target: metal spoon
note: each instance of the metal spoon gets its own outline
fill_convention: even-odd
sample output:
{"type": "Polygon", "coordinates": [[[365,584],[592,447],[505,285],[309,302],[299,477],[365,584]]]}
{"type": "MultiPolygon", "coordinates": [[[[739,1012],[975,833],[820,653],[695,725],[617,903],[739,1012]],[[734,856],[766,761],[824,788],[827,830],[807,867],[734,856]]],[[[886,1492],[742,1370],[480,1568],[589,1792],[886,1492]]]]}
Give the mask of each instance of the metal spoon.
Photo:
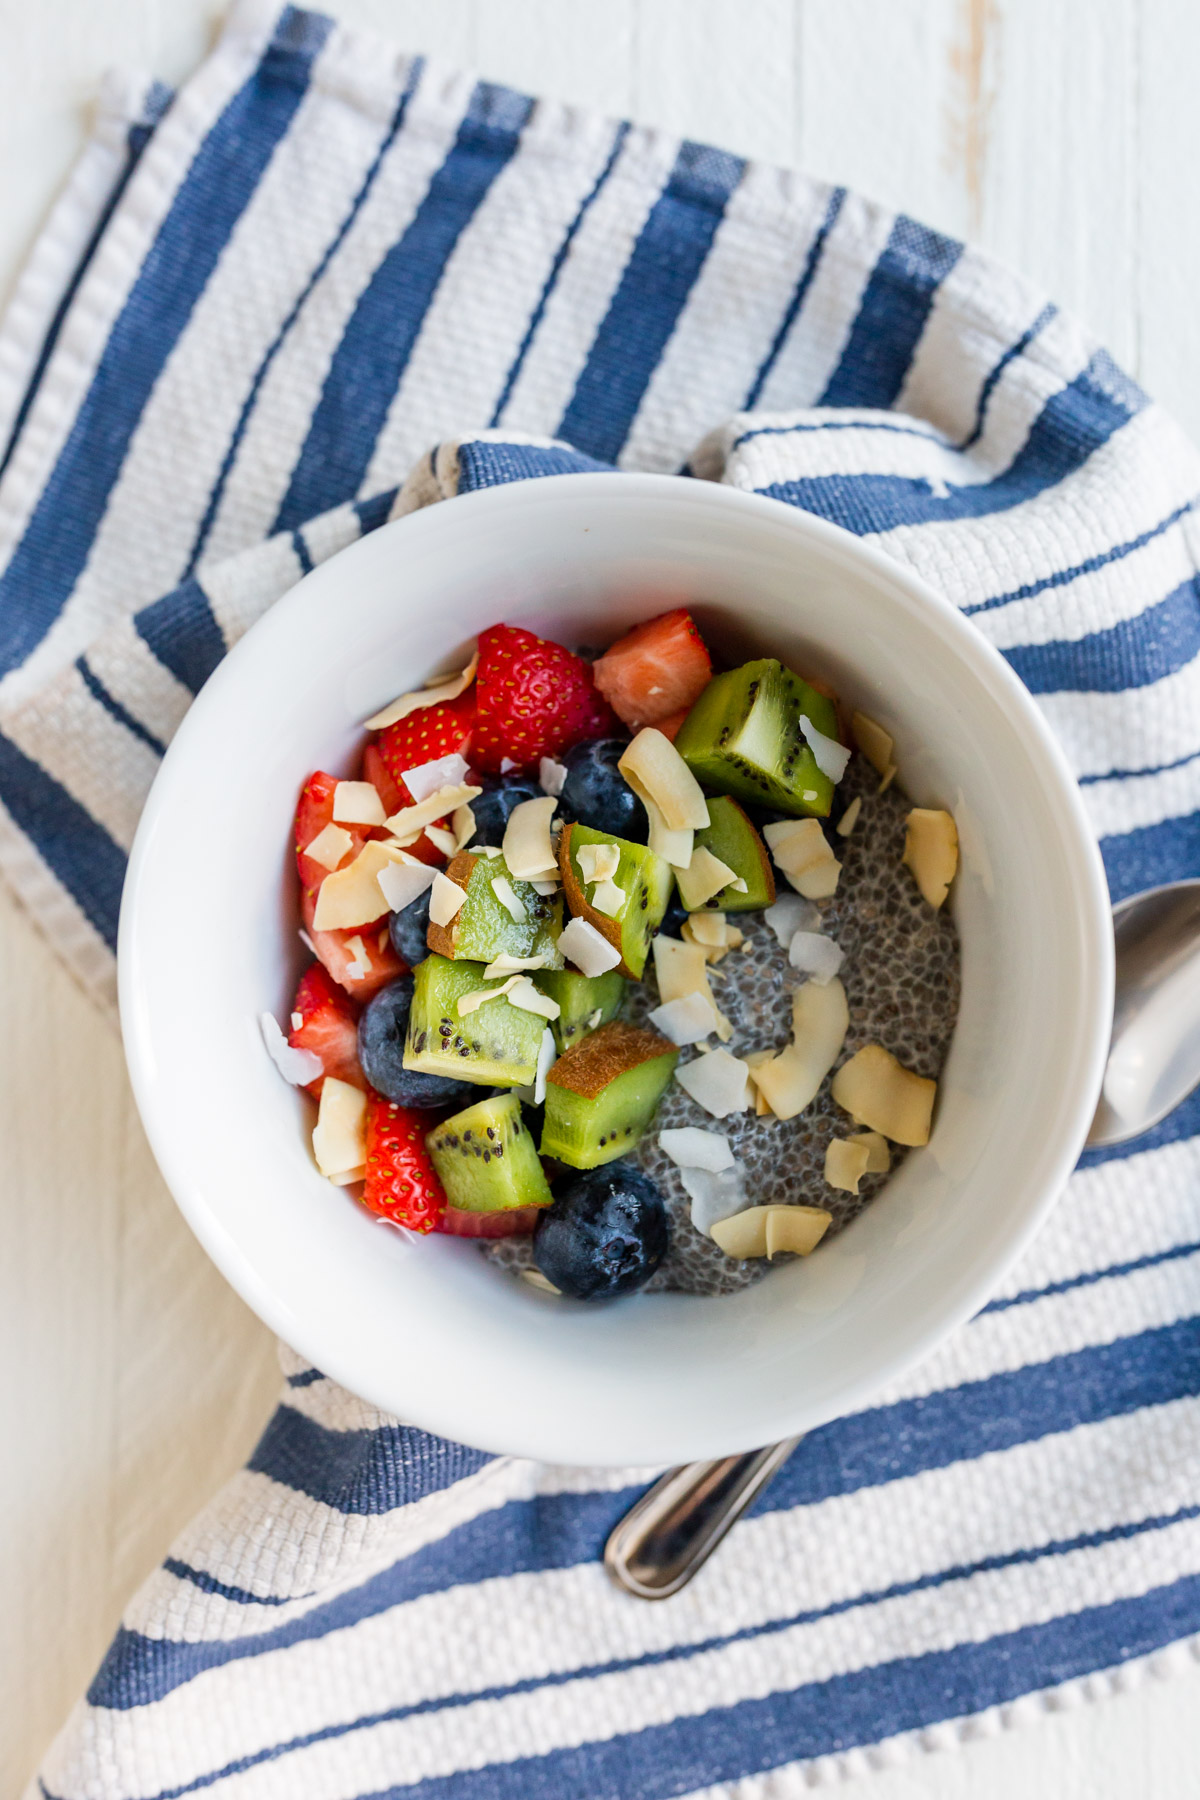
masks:
{"type": "MultiPolygon", "coordinates": [[[[1089,1146],[1111,1146],[1137,1137],[1157,1124],[1200,1084],[1200,880],[1188,880],[1152,889],[1126,899],[1113,908],[1116,962],[1114,1025],[1100,1100],[1087,1141],[1089,1146]]],[[[618,1584],[641,1599],[665,1599],[687,1584],[802,1440],[795,1438],[753,1452],[681,1466],[668,1472],[643,1495],[611,1533],[605,1548],[605,1566],[618,1584]]]]}

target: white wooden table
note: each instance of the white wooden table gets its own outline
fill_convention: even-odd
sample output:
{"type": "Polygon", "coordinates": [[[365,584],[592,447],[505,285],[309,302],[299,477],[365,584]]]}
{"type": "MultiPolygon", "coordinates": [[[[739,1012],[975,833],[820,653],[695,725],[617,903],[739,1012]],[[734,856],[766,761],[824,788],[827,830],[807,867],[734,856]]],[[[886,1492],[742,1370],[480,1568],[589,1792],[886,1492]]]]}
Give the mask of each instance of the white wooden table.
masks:
{"type": "MultiPolygon", "coordinates": [[[[527,0],[327,0],[343,16],[522,88],[560,95],[842,180],[1004,256],[1079,314],[1194,433],[1200,431],[1200,209],[1193,194],[1200,165],[1200,7],[1190,0],[527,0]]],[[[173,1533],[248,1451],[272,1403],[277,1378],[271,1338],[221,1281],[179,1220],[153,1165],[130,1100],[120,1048],[28,921],[0,894],[0,1222],[0,1797],[14,1796],[96,1664],[129,1592],[160,1558],[173,1533]]],[[[221,9],[219,0],[0,0],[0,284],[6,289],[79,145],[89,99],[106,64],[136,65],[177,81],[202,57],[221,9]]],[[[1101,1705],[1056,1713],[952,1755],[926,1757],[856,1784],[876,1800],[916,1796],[980,1800],[1174,1800],[1200,1792],[1192,1723],[1200,1700],[1200,1666],[1101,1705]]]]}

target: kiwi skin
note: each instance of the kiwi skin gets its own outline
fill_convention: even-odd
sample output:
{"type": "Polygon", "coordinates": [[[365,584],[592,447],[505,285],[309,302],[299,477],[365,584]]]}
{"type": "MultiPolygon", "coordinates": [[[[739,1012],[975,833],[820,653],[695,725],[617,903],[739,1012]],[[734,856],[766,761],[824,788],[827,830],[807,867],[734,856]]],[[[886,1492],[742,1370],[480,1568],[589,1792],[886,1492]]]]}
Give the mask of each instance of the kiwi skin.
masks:
{"type": "Polygon", "coordinates": [[[632,1148],[650,1123],[659,1100],[672,1077],[680,1053],[677,1047],[658,1033],[614,1020],[571,1047],[552,1067],[547,1076],[546,1107],[540,1152],[576,1168],[592,1168],[613,1160],[632,1148]]]}
{"type": "Polygon", "coordinates": [[[489,1097],[448,1118],[426,1135],[426,1145],[451,1207],[470,1212],[510,1211],[531,1206],[550,1206],[552,1196],[532,1138],[524,1122],[520,1101],[514,1093],[489,1097]]]}
{"type": "Polygon", "coordinates": [[[563,828],[559,844],[559,859],[563,890],[570,912],[594,927],[623,957],[615,972],[632,981],[642,978],[651,939],[665,913],[673,886],[673,874],[668,863],[647,848],[571,822],[563,828]],[[591,907],[575,855],[581,845],[616,843],[622,856],[614,881],[626,891],[627,899],[620,916],[613,919],[591,907]]]}

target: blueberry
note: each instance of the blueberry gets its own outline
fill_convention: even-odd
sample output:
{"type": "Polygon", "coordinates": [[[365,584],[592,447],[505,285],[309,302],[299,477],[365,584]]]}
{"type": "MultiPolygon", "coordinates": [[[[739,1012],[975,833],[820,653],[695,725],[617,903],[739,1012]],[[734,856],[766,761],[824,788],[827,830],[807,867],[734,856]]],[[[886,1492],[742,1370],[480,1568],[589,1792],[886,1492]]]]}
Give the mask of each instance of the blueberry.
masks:
{"type": "Polygon", "coordinates": [[[402,910],[391,914],[388,926],[392,948],[411,969],[423,961],[428,953],[427,936],[429,921],[430,889],[427,889],[402,910]]]}
{"type": "Polygon", "coordinates": [[[469,847],[480,845],[500,847],[509,817],[517,805],[530,799],[544,797],[542,788],[531,778],[519,774],[499,778],[484,776],[481,781],[484,791],[470,803],[475,820],[475,831],[469,847]]]}
{"type": "Polygon", "coordinates": [[[617,763],[629,745],[621,739],[595,739],[576,745],[562,759],[568,771],[559,800],[558,816],[566,822],[573,822],[636,843],[646,843],[649,831],[649,824],[645,809],[617,769],[617,763]]]}
{"type": "Polygon", "coordinates": [[[665,914],[657,930],[676,939],[681,936],[682,927],[689,917],[689,913],[683,906],[677,892],[674,888],[665,914]]]}
{"type": "Polygon", "coordinates": [[[557,1192],[553,1204],[539,1218],[533,1238],[532,1256],[541,1273],[565,1294],[578,1299],[602,1299],[633,1292],[648,1281],[665,1257],[670,1236],[662,1192],[646,1174],[628,1162],[617,1161],[576,1175],[557,1192]]]}
{"type": "Polygon", "coordinates": [[[358,1049],[361,1066],[370,1085],[388,1100],[409,1107],[424,1109],[458,1106],[478,1098],[478,1086],[448,1077],[404,1069],[403,1056],[414,986],[411,976],[400,976],[373,996],[360,1018],[358,1028],[358,1049]]]}

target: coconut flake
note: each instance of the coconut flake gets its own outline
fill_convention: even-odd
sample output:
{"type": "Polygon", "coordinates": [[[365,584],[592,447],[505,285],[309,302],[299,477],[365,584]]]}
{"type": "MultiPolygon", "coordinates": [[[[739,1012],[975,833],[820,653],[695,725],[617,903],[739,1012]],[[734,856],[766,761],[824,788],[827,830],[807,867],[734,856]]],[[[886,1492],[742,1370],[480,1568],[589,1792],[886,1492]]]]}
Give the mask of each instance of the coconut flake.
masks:
{"type": "Polygon", "coordinates": [[[653,727],[646,727],[638,732],[619,760],[618,769],[640,800],[651,800],[661,813],[665,826],[669,831],[702,829],[709,824],[708,806],[699,783],[670,739],[653,727]]]}
{"type": "Polygon", "coordinates": [[[396,860],[378,873],[377,881],[391,911],[403,911],[431,886],[438,872],[433,866],[402,853],[396,860]]]}
{"type": "Polygon", "coordinates": [[[508,987],[508,999],[510,1004],[522,1010],[540,1015],[549,1020],[557,1019],[561,1012],[560,1004],[537,988],[528,975],[518,975],[508,987]]]}
{"type": "Polygon", "coordinates": [[[627,897],[625,891],[612,880],[601,880],[595,886],[592,893],[590,903],[594,910],[610,918],[616,918],[624,906],[627,897]]]}
{"type": "Polygon", "coordinates": [[[681,998],[674,999],[656,1008],[648,1016],[648,1023],[677,1045],[683,1047],[699,1042],[718,1029],[719,1015],[712,999],[700,992],[693,992],[681,998]]]}
{"type": "Polygon", "coordinates": [[[801,713],[799,717],[800,730],[808,742],[818,767],[825,776],[835,784],[842,779],[851,754],[850,748],[843,746],[838,740],[820,732],[806,714],[801,713]]]}
{"type": "Polygon", "coordinates": [[[694,1101],[715,1117],[725,1117],[746,1109],[749,1070],[746,1064],[723,1049],[703,1053],[689,1062],[676,1068],[675,1079],[694,1101]]]}
{"type": "Polygon", "coordinates": [[[540,759],[538,776],[539,784],[545,794],[557,798],[561,793],[568,774],[567,766],[550,756],[544,756],[540,759]]]}
{"type": "Polygon", "coordinates": [[[547,1027],[540,1044],[534,1085],[533,1102],[536,1106],[543,1104],[546,1098],[546,1076],[556,1060],[556,1047],[553,1032],[547,1027]]]}
{"type": "Polygon", "coordinates": [[[717,1172],[697,1167],[683,1167],[680,1172],[680,1183],[691,1200],[690,1215],[693,1226],[704,1235],[711,1236],[714,1226],[748,1208],[753,1203],[746,1184],[747,1170],[741,1162],[733,1162],[731,1166],[717,1172]]]}
{"type": "Polygon", "coordinates": [[[694,846],[694,829],[671,830],[667,827],[662,813],[652,800],[646,798],[642,801],[649,820],[648,847],[652,853],[660,857],[677,870],[686,869],[691,862],[694,846]]]}
{"type": "Polygon", "coordinates": [[[849,1023],[845,992],[836,976],[823,986],[808,982],[793,996],[793,1041],[784,1051],[750,1068],[751,1079],[778,1118],[790,1119],[810,1105],[841,1051],[849,1023]]]}
{"type": "Polygon", "coordinates": [[[502,953],[486,966],[483,973],[485,979],[497,979],[512,974],[541,969],[546,966],[547,958],[541,955],[529,958],[519,958],[506,953],[502,953]]]}
{"type": "Polygon", "coordinates": [[[375,785],[365,781],[340,781],[335,784],[331,816],[335,822],[357,824],[371,827],[382,826],[387,814],[375,785]]]}
{"type": "Polygon", "coordinates": [[[880,1133],[873,1131],[849,1134],[846,1142],[866,1146],[868,1158],[865,1172],[876,1174],[887,1174],[891,1169],[891,1152],[887,1141],[880,1133]]]}
{"type": "Polygon", "coordinates": [[[855,796],[843,814],[836,827],[837,834],[842,837],[848,837],[853,831],[858,822],[862,807],[862,796],[855,796]]]}
{"type": "Polygon", "coordinates": [[[422,832],[426,826],[452,814],[459,806],[476,798],[483,791],[481,787],[465,784],[443,786],[418,804],[402,808],[386,820],[387,828],[400,839],[422,832]]]}
{"type": "Polygon", "coordinates": [[[406,693],[364,722],[367,730],[382,730],[417,710],[444,703],[459,698],[475,678],[479,658],[477,650],[462,673],[436,677],[426,688],[406,693]]]}
{"type": "Polygon", "coordinates": [[[319,932],[341,929],[352,929],[372,923],[390,909],[379,884],[377,876],[401,858],[403,852],[396,846],[373,840],[366,844],[352,863],[324,877],[318,892],[313,921],[313,928],[319,932]]]}
{"type": "Polygon", "coordinates": [[[528,979],[519,975],[515,975],[497,987],[473,990],[460,996],[457,1002],[457,1012],[460,1017],[467,1017],[488,1002],[507,996],[522,979],[528,979]]]}
{"type": "Polygon", "coordinates": [[[320,1172],[328,1177],[340,1174],[355,1178],[350,1172],[363,1168],[366,1160],[365,1126],[366,1116],[366,1094],[359,1089],[337,1078],[326,1076],[321,1093],[317,1123],[312,1134],[313,1152],[320,1172]]]}
{"type": "Polygon", "coordinates": [[[666,1002],[682,998],[694,992],[712,998],[703,946],[686,944],[660,932],[652,941],[656,978],[661,1001],[666,1002]]]}
{"type": "Polygon", "coordinates": [[[593,978],[617,967],[622,960],[620,950],[611,944],[589,922],[574,916],[564,928],[558,940],[560,950],[565,958],[586,976],[593,978]]]}
{"type": "Polygon", "coordinates": [[[500,876],[493,879],[490,884],[493,892],[500,903],[508,912],[516,924],[525,923],[528,917],[527,910],[506,876],[500,876]]]}
{"type": "Polygon", "coordinates": [[[771,1258],[783,1252],[806,1255],[815,1248],[832,1222],[832,1215],[827,1210],[796,1205],[770,1205],[749,1208],[715,1224],[710,1234],[726,1254],[738,1260],[763,1257],[771,1258]]]}
{"type": "Polygon", "coordinates": [[[688,867],[677,872],[677,885],[682,903],[690,912],[702,908],[717,894],[737,879],[736,872],[703,845],[694,848],[688,867]]]}
{"type": "Polygon", "coordinates": [[[518,771],[521,765],[515,760],[506,756],[502,759],[500,773],[504,775],[518,771]]]}
{"type": "Polygon", "coordinates": [[[550,831],[552,818],[558,803],[554,795],[522,802],[514,808],[507,821],[502,844],[506,865],[515,879],[544,879],[556,871],[556,857],[550,831]]]}
{"type": "Polygon", "coordinates": [[[348,1187],[364,1180],[366,1175],[366,1165],[364,1164],[357,1168],[329,1175],[328,1180],[337,1187],[348,1187]]]}
{"type": "Polygon", "coordinates": [[[796,931],[812,930],[821,924],[821,916],[817,907],[811,902],[794,893],[782,893],[772,905],[764,909],[762,917],[773,931],[780,945],[787,950],[796,931]]]}
{"type": "Polygon", "coordinates": [[[658,1139],[660,1148],[679,1168],[705,1170],[716,1173],[735,1167],[735,1159],[727,1138],[722,1134],[696,1127],[684,1127],[660,1131],[658,1139]]]}
{"type": "Polygon", "coordinates": [[[539,896],[548,897],[556,893],[560,885],[560,881],[556,878],[532,879],[529,884],[539,896]]]}
{"type": "Polygon", "coordinates": [[[537,1290],[554,1296],[561,1297],[562,1292],[542,1274],[540,1270],[531,1267],[521,1270],[521,1279],[537,1290]]]}
{"type": "Polygon", "coordinates": [[[351,834],[336,824],[329,823],[306,847],[303,854],[330,872],[334,871],[353,847],[354,839],[351,834]]]}
{"type": "Polygon", "coordinates": [[[370,955],[360,934],[347,939],[346,947],[352,954],[352,959],[346,966],[347,977],[353,981],[365,980],[370,971],[370,955]]]}
{"type": "Polygon", "coordinates": [[[860,1142],[834,1138],[827,1146],[824,1165],[824,1179],[830,1187],[858,1196],[859,1184],[869,1165],[869,1150],[860,1142]]]}
{"type": "Polygon", "coordinates": [[[442,872],[436,871],[432,885],[429,910],[430,921],[433,925],[443,927],[448,926],[461,910],[467,899],[466,890],[442,872]]]}
{"type": "MultiPolygon", "coordinates": [[[[274,1016],[265,1011],[260,1017],[260,1027],[266,1048],[278,1071],[289,1084],[298,1087],[305,1087],[325,1073],[320,1057],[310,1050],[291,1046],[274,1016]]],[[[299,1015],[292,1015],[293,1029],[299,1029],[295,1022],[299,1015]]]]}
{"type": "Polygon", "coordinates": [[[819,985],[826,985],[839,971],[844,960],[844,952],[832,939],[821,933],[798,931],[792,937],[789,948],[789,961],[792,967],[807,974],[819,985]]]}
{"type": "Polygon", "coordinates": [[[957,828],[951,815],[944,810],[916,808],[907,814],[905,846],[902,861],[913,873],[922,896],[935,909],[942,907],[957,872],[959,849],[957,828]]]}
{"type": "Polygon", "coordinates": [[[425,828],[424,834],[429,840],[445,857],[450,858],[456,853],[457,847],[455,835],[452,831],[436,825],[430,825],[425,828]]]}
{"type": "Polygon", "coordinates": [[[763,834],[770,848],[773,859],[795,889],[806,898],[813,900],[829,897],[836,891],[841,868],[826,840],[820,824],[815,818],[788,820],[766,825],[763,834]]]}
{"type": "Polygon", "coordinates": [[[924,1145],[929,1140],[932,1110],[938,1083],[905,1068],[879,1044],[868,1044],[855,1053],[838,1071],[832,1085],[832,1098],[858,1122],[896,1143],[912,1147],[924,1145]]]}
{"type": "Polygon", "coordinates": [[[857,747],[877,773],[886,777],[890,770],[894,775],[894,739],[874,718],[856,710],[851,717],[851,729],[857,747]]]}
{"type": "Polygon", "coordinates": [[[460,753],[451,753],[441,758],[435,759],[401,772],[401,779],[414,802],[420,803],[443,788],[464,785],[469,773],[469,763],[460,753]]]}
{"type": "Polygon", "coordinates": [[[451,825],[454,834],[455,852],[469,844],[477,829],[474,811],[468,803],[455,809],[451,817],[451,825]]]}
{"type": "Polygon", "coordinates": [[[585,883],[603,882],[616,876],[620,863],[621,853],[618,845],[614,843],[582,844],[575,856],[585,883]]]}

